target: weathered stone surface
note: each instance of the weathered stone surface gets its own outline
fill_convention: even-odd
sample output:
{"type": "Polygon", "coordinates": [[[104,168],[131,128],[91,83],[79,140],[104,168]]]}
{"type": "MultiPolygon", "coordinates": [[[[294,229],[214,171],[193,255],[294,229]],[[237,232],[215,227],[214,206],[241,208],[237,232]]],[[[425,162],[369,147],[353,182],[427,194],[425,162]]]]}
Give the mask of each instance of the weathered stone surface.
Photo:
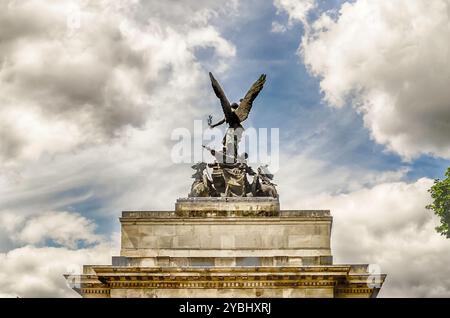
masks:
{"type": "Polygon", "coordinates": [[[84,275],[78,292],[87,297],[98,296],[109,297],[187,297],[239,297],[367,297],[376,295],[379,288],[369,287],[367,281],[381,286],[385,276],[381,275],[375,279],[371,278],[366,266],[362,273],[358,270],[353,269],[351,265],[330,265],[328,266],[300,266],[294,267],[272,266],[268,267],[260,266],[248,266],[214,267],[207,268],[203,266],[182,268],[166,267],[141,267],[91,266],[84,272],[95,272],[95,275],[84,275]]]}
{"type": "Polygon", "coordinates": [[[112,266],[85,266],[76,290],[84,297],[303,297],[371,297],[376,296],[386,275],[371,275],[367,265],[333,265],[330,246],[332,219],[329,210],[280,210],[278,199],[256,198],[228,198],[222,202],[218,199],[196,200],[178,200],[176,211],[128,211],[121,213],[121,251],[119,257],[114,257],[112,266]]]}
{"type": "Polygon", "coordinates": [[[275,216],[279,215],[280,207],[278,198],[264,197],[237,197],[215,198],[199,198],[188,198],[178,199],[175,206],[175,211],[176,215],[184,217],[229,217],[252,216],[275,216]]]}
{"type": "Polygon", "coordinates": [[[206,256],[227,258],[246,257],[267,257],[282,256],[287,257],[286,264],[298,264],[302,256],[310,258],[305,263],[321,265],[319,258],[311,259],[313,257],[331,257],[330,242],[331,225],[332,221],[328,211],[294,211],[290,212],[280,211],[279,216],[265,217],[191,217],[183,217],[167,213],[133,213],[125,212],[121,218],[122,230],[122,243],[121,256],[131,257],[150,258],[165,256],[175,259],[179,257],[197,258],[206,256]],[[288,257],[296,257],[296,261],[290,262],[288,257]]]}

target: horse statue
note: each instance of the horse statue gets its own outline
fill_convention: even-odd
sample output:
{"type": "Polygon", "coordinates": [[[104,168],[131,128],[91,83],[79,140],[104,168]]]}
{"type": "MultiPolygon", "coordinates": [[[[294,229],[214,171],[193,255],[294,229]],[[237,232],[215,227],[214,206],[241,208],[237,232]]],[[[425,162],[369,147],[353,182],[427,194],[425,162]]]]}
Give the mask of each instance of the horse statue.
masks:
{"type": "Polygon", "coordinates": [[[216,190],[214,188],[212,182],[204,172],[207,167],[207,163],[201,162],[192,166],[192,170],[193,169],[197,171],[191,177],[195,179],[191,187],[191,191],[187,197],[213,197],[217,196],[216,190]]]}
{"type": "Polygon", "coordinates": [[[278,198],[278,194],[276,188],[276,184],[273,183],[272,180],[274,176],[269,172],[267,168],[269,166],[265,165],[261,166],[257,169],[257,172],[254,177],[251,187],[252,189],[252,193],[254,197],[269,197],[278,198]]]}

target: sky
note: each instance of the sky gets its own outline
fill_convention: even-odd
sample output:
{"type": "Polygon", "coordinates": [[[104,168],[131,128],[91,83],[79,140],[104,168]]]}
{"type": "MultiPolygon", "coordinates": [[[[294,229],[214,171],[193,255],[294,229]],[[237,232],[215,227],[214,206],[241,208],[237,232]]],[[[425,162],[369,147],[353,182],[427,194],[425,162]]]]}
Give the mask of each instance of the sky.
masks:
{"type": "Polygon", "coordinates": [[[275,175],[282,209],[330,209],[333,216],[332,248],[335,263],[377,263],[388,276],[379,297],[450,297],[450,241],[436,233],[437,218],[424,207],[431,201],[428,191],[435,178],[442,178],[450,162],[450,41],[450,0],[444,0],[337,0],[159,1],[23,0],[4,0],[0,5],[0,192],[0,297],[77,297],[66,284],[62,274],[79,271],[81,264],[109,264],[111,256],[119,253],[119,216],[122,210],[172,210],[177,198],[186,196],[190,188],[192,171],[189,164],[176,164],[171,159],[174,130],[184,127],[193,132],[194,120],[202,120],[206,129],[206,118],[211,113],[216,120],[221,116],[220,106],[211,89],[208,72],[213,71],[231,100],[239,100],[259,74],[267,73],[267,81],[246,122],[245,127],[279,128],[279,167],[275,175]]]}

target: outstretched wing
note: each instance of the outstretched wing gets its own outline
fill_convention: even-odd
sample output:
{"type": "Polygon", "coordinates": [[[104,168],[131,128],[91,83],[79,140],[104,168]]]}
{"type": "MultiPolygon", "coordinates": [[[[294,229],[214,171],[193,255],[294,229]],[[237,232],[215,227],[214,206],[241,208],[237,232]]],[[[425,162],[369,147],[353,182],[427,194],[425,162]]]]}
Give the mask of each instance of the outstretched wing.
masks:
{"type": "Polygon", "coordinates": [[[266,80],[266,75],[262,74],[259,78],[252,86],[245,96],[242,100],[239,106],[235,112],[241,122],[242,122],[247,119],[249,114],[252,107],[253,102],[258,95],[262,89],[266,80]]]}
{"type": "Polygon", "coordinates": [[[209,72],[209,74],[214,92],[219,99],[221,103],[224,114],[227,121],[228,122],[232,115],[232,112],[230,104],[226,96],[217,80],[216,80],[211,72],[209,72]]]}

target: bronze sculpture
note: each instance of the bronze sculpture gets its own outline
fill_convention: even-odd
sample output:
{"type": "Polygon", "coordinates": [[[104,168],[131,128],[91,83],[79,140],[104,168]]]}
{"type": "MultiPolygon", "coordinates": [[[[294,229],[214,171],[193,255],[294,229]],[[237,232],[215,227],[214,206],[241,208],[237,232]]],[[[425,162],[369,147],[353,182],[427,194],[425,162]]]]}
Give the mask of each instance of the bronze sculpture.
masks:
{"type": "Polygon", "coordinates": [[[252,188],[252,192],[254,196],[259,197],[278,197],[277,191],[275,187],[277,185],[272,182],[274,176],[268,170],[267,165],[258,168],[257,173],[253,179],[252,188]]]}
{"type": "Polygon", "coordinates": [[[205,173],[207,164],[202,162],[194,165],[193,164],[192,168],[197,171],[191,177],[195,179],[191,187],[191,191],[188,197],[213,197],[218,195],[215,189],[212,185],[212,182],[205,173]]]}
{"type": "Polygon", "coordinates": [[[256,82],[251,87],[246,94],[244,98],[240,100],[240,104],[234,103],[230,104],[225,94],[218,81],[214,77],[210,71],[209,75],[213,89],[221,104],[224,115],[224,118],[215,124],[212,124],[212,116],[209,116],[208,124],[212,128],[216,127],[224,123],[228,123],[228,128],[222,142],[224,151],[223,152],[236,159],[237,155],[238,145],[241,139],[243,131],[244,130],[241,123],[247,119],[252,107],[254,101],[262,89],[266,80],[266,75],[262,74],[256,82]]]}
{"type": "Polygon", "coordinates": [[[253,105],[254,101],[262,89],[266,80],[266,75],[262,74],[249,90],[243,99],[241,99],[239,105],[235,103],[230,104],[220,85],[211,73],[209,73],[213,89],[216,95],[219,99],[224,113],[224,119],[213,125],[212,122],[212,116],[209,116],[208,123],[211,129],[226,122],[229,126],[222,142],[223,146],[223,151],[217,151],[208,147],[203,146],[215,159],[214,163],[208,164],[201,162],[191,167],[197,171],[192,177],[195,179],[192,185],[189,197],[229,197],[233,196],[244,197],[278,197],[274,182],[272,183],[273,175],[267,170],[267,166],[262,166],[258,168],[256,173],[247,163],[248,153],[238,154],[238,145],[242,136],[243,130],[241,123],[247,119],[253,105]],[[207,167],[212,169],[211,178],[208,174],[207,167]],[[253,178],[251,184],[248,179],[249,175],[253,178]]]}

